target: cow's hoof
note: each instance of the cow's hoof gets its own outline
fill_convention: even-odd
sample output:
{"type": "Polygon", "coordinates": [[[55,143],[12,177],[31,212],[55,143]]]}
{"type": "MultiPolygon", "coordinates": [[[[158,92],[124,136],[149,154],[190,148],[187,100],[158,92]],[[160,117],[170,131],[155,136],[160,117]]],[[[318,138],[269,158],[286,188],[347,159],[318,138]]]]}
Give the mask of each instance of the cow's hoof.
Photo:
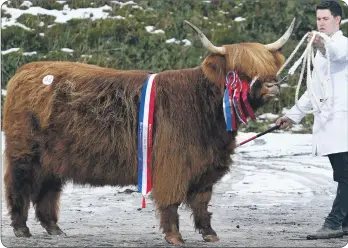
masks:
{"type": "Polygon", "coordinates": [[[62,236],[66,236],[66,235],[62,230],[58,228],[59,229],[51,229],[47,230],[48,234],[53,235],[57,235],[57,236],[61,235],[62,236]]]}
{"type": "Polygon", "coordinates": [[[167,235],[166,233],[165,239],[169,244],[178,245],[183,245],[184,243],[183,239],[182,238],[180,233],[168,233],[167,235]]]}
{"type": "Polygon", "coordinates": [[[32,236],[30,232],[28,227],[20,227],[18,228],[13,228],[14,233],[16,237],[25,237],[27,238],[32,236]]]}
{"type": "Polygon", "coordinates": [[[176,245],[183,245],[184,243],[183,239],[179,238],[174,238],[175,237],[171,238],[166,238],[166,240],[169,244],[176,245]]]}
{"type": "Polygon", "coordinates": [[[66,235],[59,227],[56,223],[52,221],[48,224],[42,224],[42,225],[46,230],[49,235],[57,235],[55,236],[61,235],[66,236],[66,235]]]}
{"type": "Polygon", "coordinates": [[[219,241],[219,240],[218,236],[214,235],[204,235],[203,237],[204,241],[209,242],[215,242],[219,241]]]}

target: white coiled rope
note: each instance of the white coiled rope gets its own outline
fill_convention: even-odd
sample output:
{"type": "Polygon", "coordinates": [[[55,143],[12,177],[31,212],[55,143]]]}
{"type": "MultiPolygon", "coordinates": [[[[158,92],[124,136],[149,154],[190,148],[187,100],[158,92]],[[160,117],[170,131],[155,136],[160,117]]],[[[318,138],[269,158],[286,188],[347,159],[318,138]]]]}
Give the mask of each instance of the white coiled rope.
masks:
{"type": "MultiPolygon", "coordinates": [[[[297,107],[299,111],[305,114],[311,114],[316,112],[320,112],[322,107],[325,103],[328,98],[328,86],[331,86],[331,78],[330,74],[331,72],[330,68],[331,68],[329,53],[327,43],[330,39],[325,33],[315,32],[308,44],[303,54],[294,64],[289,70],[288,73],[289,75],[293,75],[297,68],[302,62],[302,67],[295,95],[295,102],[297,107]],[[320,88],[323,98],[319,100],[318,99],[317,95],[313,92],[312,83],[311,63],[313,63],[314,59],[314,50],[312,45],[316,35],[321,36],[324,40],[324,45],[326,50],[326,54],[328,62],[327,75],[328,75],[327,79],[323,79],[317,78],[320,82],[315,82],[320,84],[320,88]],[[298,97],[304,72],[306,65],[307,62],[307,83],[306,81],[308,95],[311,101],[313,109],[308,111],[301,109],[298,104],[298,97]]],[[[309,33],[307,33],[301,40],[295,49],[280,69],[277,75],[281,74],[280,73],[290,61],[299,48],[307,37],[309,33]]],[[[313,70],[316,70],[315,66],[313,70]]],[[[318,75],[316,71],[314,72],[318,75]]]]}

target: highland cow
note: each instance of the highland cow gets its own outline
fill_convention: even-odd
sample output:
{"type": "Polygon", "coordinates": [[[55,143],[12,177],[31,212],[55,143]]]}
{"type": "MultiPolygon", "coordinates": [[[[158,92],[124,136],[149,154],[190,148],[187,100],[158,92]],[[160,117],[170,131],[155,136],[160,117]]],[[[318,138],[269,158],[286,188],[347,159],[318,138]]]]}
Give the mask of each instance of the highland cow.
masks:
{"type": "MultiPolygon", "coordinates": [[[[78,184],[88,184],[94,186],[112,185],[116,186],[136,185],[138,181],[138,170],[137,155],[139,106],[142,86],[151,72],[141,71],[127,71],[103,68],[97,66],[71,62],[50,62],[46,61],[26,64],[20,68],[8,83],[7,92],[3,115],[3,126],[6,139],[5,158],[6,162],[5,177],[5,195],[15,235],[19,237],[30,237],[31,234],[26,224],[30,202],[34,205],[37,219],[50,235],[59,235],[63,233],[57,224],[58,216],[59,198],[64,185],[69,179],[78,184]],[[43,78],[48,75],[53,75],[50,82],[43,82],[43,78]]],[[[160,215],[160,224],[167,242],[174,244],[182,244],[183,240],[179,228],[178,206],[182,203],[186,204],[192,209],[195,227],[206,241],[214,242],[219,239],[211,224],[211,213],[207,210],[213,191],[213,186],[227,173],[232,162],[230,155],[234,153],[237,131],[227,132],[222,100],[224,93],[227,73],[231,71],[238,73],[241,79],[250,83],[257,76],[248,93],[249,104],[255,110],[281,91],[276,76],[285,59],[279,50],[289,38],[294,26],[294,20],[286,32],[278,41],[266,45],[258,43],[245,43],[226,45],[219,47],[214,46],[198,28],[188,23],[199,36],[204,46],[211,52],[198,67],[158,72],[155,78],[156,92],[153,122],[153,150],[151,159],[152,191],[153,201],[160,215]]]]}

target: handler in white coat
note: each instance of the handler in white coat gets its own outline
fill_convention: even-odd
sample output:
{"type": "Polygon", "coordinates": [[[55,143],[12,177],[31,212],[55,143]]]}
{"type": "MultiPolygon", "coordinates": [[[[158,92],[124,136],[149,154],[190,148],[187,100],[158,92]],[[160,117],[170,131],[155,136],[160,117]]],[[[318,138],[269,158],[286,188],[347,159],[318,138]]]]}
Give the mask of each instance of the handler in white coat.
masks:
{"type": "MultiPolygon", "coordinates": [[[[339,237],[343,237],[344,234],[348,235],[348,129],[348,40],[339,29],[342,15],[342,9],[339,3],[334,0],[324,0],[316,8],[317,23],[318,31],[324,33],[330,37],[330,41],[327,44],[330,61],[330,75],[328,73],[328,58],[323,39],[319,36],[316,37],[313,44],[318,50],[315,57],[312,76],[313,80],[312,92],[306,91],[298,101],[298,107],[302,110],[307,111],[312,110],[313,106],[309,94],[315,94],[320,104],[324,103],[319,112],[314,112],[313,139],[313,155],[328,156],[334,172],[334,181],[338,182],[337,194],[330,213],[325,219],[323,226],[316,233],[307,236],[307,239],[322,239],[339,237]],[[328,88],[327,96],[327,100],[324,102],[324,95],[320,88],[321,80],[327,80],[329,75],[331,79],[331,84],[328,88]]],[[[299,123],[305,115],[295,105],[284,116],[279,118],[276,122],[282,130],[290,127],[292,123],[299,123]]],[[[308,35],[308,41],[313,37],[313,31],[308,35]]]]}

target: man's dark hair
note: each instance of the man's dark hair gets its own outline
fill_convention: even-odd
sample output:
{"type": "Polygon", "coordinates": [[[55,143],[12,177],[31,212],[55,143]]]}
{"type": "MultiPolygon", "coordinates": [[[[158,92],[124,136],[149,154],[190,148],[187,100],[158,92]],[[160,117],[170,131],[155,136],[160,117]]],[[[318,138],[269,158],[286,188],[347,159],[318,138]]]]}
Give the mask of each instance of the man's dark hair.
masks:
{"type": "Polygon", "coordinates": [[[342,8],[340,4],[337,0],[323,0],[317,5],[316,10],[321,9],[326,9],[330,10],[331,14],[335,17],[340,16],[342,20],[342,8]]]}

